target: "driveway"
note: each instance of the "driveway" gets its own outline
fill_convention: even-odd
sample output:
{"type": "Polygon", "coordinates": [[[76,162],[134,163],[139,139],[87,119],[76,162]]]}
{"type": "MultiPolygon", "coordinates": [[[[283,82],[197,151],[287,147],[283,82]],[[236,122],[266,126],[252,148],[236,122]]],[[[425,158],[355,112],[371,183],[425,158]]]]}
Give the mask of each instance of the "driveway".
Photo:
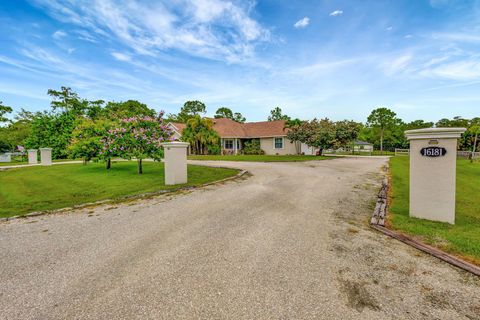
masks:
{"type": "Polygon", "coordinates": [[[61,214],[0,223],[0,319],[480,319],[480,282],[477,278],[372,230],[367,226],[386,159],[364,157],[297,163],[277,163],[215,162],[214,165],[243,168],[252,173],[251,177],[198,190],[117,205],[108,205],[61,214]]]}

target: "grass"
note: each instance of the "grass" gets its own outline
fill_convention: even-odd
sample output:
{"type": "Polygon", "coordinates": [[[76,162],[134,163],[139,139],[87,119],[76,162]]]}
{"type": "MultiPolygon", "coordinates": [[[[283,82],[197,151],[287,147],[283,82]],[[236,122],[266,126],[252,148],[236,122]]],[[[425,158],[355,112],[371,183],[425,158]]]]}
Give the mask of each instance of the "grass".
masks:
{"type": "Polygon", "coordinates": [[[12,169],[0,171],[0,217],[5,217],[24,214],[35,211],[58,209],[75,205],[109,199],[116,199],[126,196],[142,194],[156,191],[173,189],[182,186],[195,186],[233,176],[239,172],[234,169],[215,168],[192,165],[188,165],[188,183],[184,185],[164,186],[164,163],[150,162],[144,162],[144,171],[142,175],[137,174],[137,162],[114,162],[110,171],[106,171],[104,163],[90,163],[85,166],[81,164],[69,164],[44,167],[40,166],[12,169]]]}
{"type": "Polygon", "coordinates": [[[312,155],[192,155],[187,158],[190,160],[202,160],[225,161],[237,161],[260,162],[297,162],[317,160],[324,160],[329,158],[312,155]]]}
{"type": "Polygon", "coordinates": [[[395,157],[390,159],[390,163],[392,178],[392,201],[390,212],[389,222],[392,228],[420,238],[425,242],[438,247],[450,253],[461,256],[472,262],[480,265],[480,196],[480,163],[471,163],[467,160],[458,160],[457,165],[456,221],[455,225],[413,218],[409,218],[409,157],[395,157]]]}
{"type": "MultiPolygon", "coordinates": [[[[23,165],[27,165],[29,164],[28,161],[13,161],[11,162],[0,162],[0,167],[3,166],[10,166],[23,165]]],[[[81,161],[81,159],[54,159],[56,160],[52,160],[52,162],[66,162],[77,161],[81,161]]],[[[40,164],[40,160],[39,159],[38,164],[40,164]]]]}
{"type": "Polygon", "coordinates": [[[25,165],[29,163],[27,162],[17,162],[11,161],[13,162],[0,162],[0,166],[8,166],[21,165],[25,165]]]}

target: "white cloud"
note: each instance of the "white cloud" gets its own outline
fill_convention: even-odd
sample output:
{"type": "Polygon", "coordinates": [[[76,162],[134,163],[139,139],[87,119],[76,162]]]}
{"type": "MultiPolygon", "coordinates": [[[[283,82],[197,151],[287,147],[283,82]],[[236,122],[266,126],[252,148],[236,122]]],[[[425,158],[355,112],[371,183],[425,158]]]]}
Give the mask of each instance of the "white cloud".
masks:
{"type": "Polygon", "coordinates": [[[336,10],[332,12],[328,15],[333,16],[338,16],[343,14],[343,10],[336,10]]]}
{"type": "Polygon", "coordinates": [[[407,68],[412,60],[413,56],[410,54],[406,54],[399,56],[392,60],[387,60],[383,65],[386,74],[389,75],[393,75],[395,74],[404,72],[407,68]]]}
{"type": "Polygon", "coordinates": [[[413,37],[413,35],[409,34],[408,34],[404,36],[405,39],[409,39],[413,37]]]}
{"type": "Polygon", "coordinates": [[[386,28],[387,31],[391,31],[393,28],[394,27],[390,26],[386,28]]]}
{"type": "Polygon", "coordinates": [[[448,60],[451,57],[449,56],[442,56],[444,57],[440,57],[432,58],[424,64],[424,68],[429,68],[429,67],[437,65],[443,62],[448,60]]]}
{"type": "Polygon", "coordinates": [[[98,43],[98,40],[88,32],[85,30],[77,30],[74,32],[78,35],[78,39],[93,43],[98,43]]]}
{"type": "Polygon", "coordinates": [[[71,54],[76,51],[76,48],[71,48],[67,49],[68,54],[71,54]]]}
{"type": "Polygon", "coordinates": [[[63,57],[58,55],[47,49],[34,46],[28,46],[19,50],[20,54],[28,59],[22,61],[5,58],[0,55],[0,62],[13,66],[27,70],[44,78],[50,78],[61,79],[61,83],[67,83],[73,87],[94,90],[103,89],[103,92],[108,92],[113,88],[118,88],[124,93],[147,92],[152,89],[149,83],[143,79],[136,78],[131,74],[114,69],[110,69],[108,66],[95,64],[95,65],[85,62],[80,63],[69,56],[63,57]]]}
{"type": "Polygon", "coordinates": [[[52,36],[53,38],[58,40],[59,39],[63,38],[63,37],[67,36],[67,33],[61,30],[58,30],[52,34],[52,36]]]}
{"type": "Polygon", "coordinates": [[[291,69],[290,73],[296,75],[303,76],[305,77],[323,75],[330,72],[334,72],[339,69],[350,66],[361,61],[365,58],[352,58],[348,59],[333,61],[324,61],[305,66],[300,67],[291,69]]]}
{"type": "Polygon", "coordinates": [[[465,81],[480,80],[480,61],[472,58],[463,60],[449,63],[445,63],[430,69],[426,69],[421,72],[421,75],[429,77],[449,79],[452,80],[465,81]]]}
{"type": "Polygon", "coordinates": [[[237,62],[251,58],[254,54],[256,44],[270,39],[270,32],[250,16],[252,8],[243,2],[235,2],[220,0],[204,0],[192,1],[184,0],[146,3],[146,2],[124,0],[120,1],[106,0],[65,1],[55,0],[32,0],[45,9],[52,16],[60,21],[74,24],[82,28],[89,36],[82,34],[82,39],[94,42],[96,37],[103,37],[118,40],[138,53],[153,56],[157,55],[162,51],[170,49],[179,50],[188,54],[210,59],[237,62]],[[89,34],[93,33],[95,37],[89,34]]]}
{"type": "Polygon", "coordinates": [[[307,17],[305,17],[297,21],[294,25],[295,28],[303,28],[309,25],[310,21],[311,20],[307,17]]]}
{"type": "Polygon", "coordinates": [[[131,56],[128,55],[123,53],[117,52],[112,52],[111,55],[116,59],[120,61],[124,61],[127,62],[131,61],[131,56]]]}

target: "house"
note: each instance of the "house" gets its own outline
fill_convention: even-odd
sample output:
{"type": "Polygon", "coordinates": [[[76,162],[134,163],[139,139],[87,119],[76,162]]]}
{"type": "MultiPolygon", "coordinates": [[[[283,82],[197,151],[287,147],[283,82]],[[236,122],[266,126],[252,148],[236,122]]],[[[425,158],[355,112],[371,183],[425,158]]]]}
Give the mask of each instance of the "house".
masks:
{"type": "MultiPolygon", "coordinates": [[[[302,152],[300,145],[289,140],[286,136],[288,132],[285,120],[256,122],[239,123],[227,118],[220,118],[216,119],[212,119],[214,123],[213,128],[221,138],[221,146],[222,154],[238,154],[243,148],[245,142],[255,139],[259,139],[260,143],[260,148],[268,155],[280,155],[297,154],[302,152]]],[[[174,138],[180,140],[182,132],[186,125],[182,123],[177,123],[171,122],[169,124],[174,131],[174,138]]]]}
{"type": "Polygon", "coordinates": [[[355,140],[353,145],[354,147],[354,151],[363,152],[373,152],[374,147],[372,143],[367,142],[359,140],[355,140]]]}

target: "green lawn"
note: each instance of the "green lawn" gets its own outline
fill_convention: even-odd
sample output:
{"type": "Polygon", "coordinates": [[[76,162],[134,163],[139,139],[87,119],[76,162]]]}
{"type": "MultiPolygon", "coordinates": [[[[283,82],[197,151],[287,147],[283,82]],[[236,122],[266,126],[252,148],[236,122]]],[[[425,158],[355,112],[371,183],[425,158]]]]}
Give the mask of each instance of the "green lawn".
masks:
{"type": "MultiPolygon", "coordinates": [[[[90,163],[85,166],[81,164],[69,164],[45,167],[39,166],[13,169],[0,171],[0,217],[5,217],[24,214],[35,211],[55,209],[107,199],[119,198],[123,196],[134,195],[176,188],[180,186],[164,186],[164,163],[150,162],[144,162],[144,171],[142,175],[137,174],[136,162],[131,162],[117,162],[112,164],[112,170],[106,171],[104,163],[90,163]]],[[[226,178],[237,174],[239,170],[188,165],[188,186],[193,186],[226,178]]]]}
{"type": "Polygon", "coordinates": [[[329,158],[311,155],[192,155],[187,158],[190,160],[203,160],[226,161],[238,161],[261,162],[296,162],[318,160],[324,160],[329,158]]]}
{"type": "Polygon", "coordinates": [[[439,247],[448,252],[462,256],[475,263],[480,264],[480,163],[471,163],[467,160],[457,160],[456,225],[413,218],[409,218],[409,157],[395,157],[390,159],[392,179],[392,204],[390,210],[389,223],[392,228],[419,237],[427,243],[439,247]]]}
{"type": "Polygon", "coordinates": [[[0,162],[0,166],[8,166],[21,165],[25,165],[29,163],[27,162],[0,162]]]}
{"type": "MultiPolygon", "coordinates": [[[[30,164],[26,161],[13,161],[11,162],[0,162],[0,167],[3,166],[10,166],[22,165],[26,165],[30,164]]],[[[76,161],[80,161],[83,159],[54,159],[56,160],[52,160],[52,162],[67,162],[76,161]]],[[[40,164],[40,160],[39,159],[38,164],[40,164]]]]}

